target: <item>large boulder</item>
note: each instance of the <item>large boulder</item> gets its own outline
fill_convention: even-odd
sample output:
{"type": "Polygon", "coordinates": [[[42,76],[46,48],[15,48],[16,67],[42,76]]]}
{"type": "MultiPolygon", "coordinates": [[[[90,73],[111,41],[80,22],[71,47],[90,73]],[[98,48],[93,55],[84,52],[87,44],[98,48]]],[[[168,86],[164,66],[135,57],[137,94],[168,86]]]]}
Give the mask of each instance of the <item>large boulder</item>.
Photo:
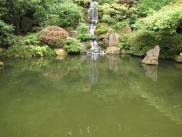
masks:
{"type": "Polygon", "coordinates": [[[110,28],[106,34],[104,35],[102,35],[102,40],[104,44],[104,46],[105,44],[107,48],[109,46],[112,47],[116,47],[119,43],[120,38],[119,34],[115,33],[114,32],[111,28],[110,28]]]}
{"type": "Polygon", "coordinates": [[[67,31],[62,28],[55,26],[50,26],[44,29],[40,32],[40,37],[39,37],[42,44],[46,44],[50,46],[51,47],[63,47],[63,44],[68,37],[69,35],[67,31]]]}
{"type": "Polygon", "coordinates": [[[108,47],[106,50],[106,54],[116,55],[120,54],[120,48],[116,47],[108,47]]]}
{"type": "Polygon", "coordinates": [[[119,38],[120,38],[119,34],[116,33],[112,33],[109,37],[109,46],[112,47],[116,47],[119,43],[119,38]]]}
{"type": "Polygon", "coordinates": [[[78,32],[76,31],[69,31],[69,36],[73,38],[77,38],[78,36],[78,32]]]}
{"type": "Polygon", "coordinates": [[[4,67],[4,63],[0,61],[0,67],[4,67]]]}
{"type": "Polygon", "coordinates": [[[67,56],[69,54],[63,49],[61,48],[57,49],[59,48],[55,49],[54,50],[55,54],[58,56],[67,56]]]}
{"type": "Polygon", "coordinates": [[[158,45],[156,46],[152,49],[150,49],[147,53],[147,54],[143,60],[142,62],[143,64],[154,65],[158,65],[158,60],[160,51],[160,47],[158,45]]]}
{"type": "Polygon", "coordinates": [[[175,61],[179,63],[182,63],[182,56],[180,55],[179,55],[175,57],[175,61]]]}

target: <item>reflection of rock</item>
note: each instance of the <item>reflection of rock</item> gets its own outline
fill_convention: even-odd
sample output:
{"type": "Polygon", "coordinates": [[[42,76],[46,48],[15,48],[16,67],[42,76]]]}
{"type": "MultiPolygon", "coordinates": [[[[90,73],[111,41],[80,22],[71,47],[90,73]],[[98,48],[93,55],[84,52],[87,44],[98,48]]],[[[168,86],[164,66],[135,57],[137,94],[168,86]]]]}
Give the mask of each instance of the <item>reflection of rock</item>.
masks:
{"type": "Polygon", "coordinates": [[[56,58],[61,60],[65,58],[68,54],[64,49],[60,48],[61,49],[54,49],[54,51],[57,57],[56,58]]]}
{"type": "Polygon", "coordinates": [[[108,47],[106,50],[107,55],[108,54],[112,54],[110,55],[116,54],[114,55],[120,54],[120,48],[116,47],[108,47]]]}
{"type": "Polygon", "coordinates": [[[142,63],[152,65],[158,65],[158,60],[160,51],[160,47],[157,45],[158,46],[154,46],[156,47],[152,49],[147,52],[147,54],[143,60],[142,63]]]}
{"type": "Polygon", "coordinates": [[[176,56],[175,59],[175,61],[179,63],[182,63],[182,56],[178,55],[180,56],[176,56]]]}
{"type": "Polygon", "coordinates": [[[118,57],[120,56],[116,56],[110,55],[109,57],[108,55],[109,61],[109,69],[114,71],[117,72],[118,70],[118,62],[120,58],[118,57]]]}
{"type": "Polygon", "coordinates": [[[157,81],[158,76],[157,73],[157,66],[151,66],[143,64],[142,63],[143,69],[144,67],[146,77],[150,78],[154,81],[157,81]]]}
{"type": "Polygon", "coordinates": [[[181,69],[182,69],[182,64],[181,63],[177,63],[175,64],[176,68],[181,69]]]}

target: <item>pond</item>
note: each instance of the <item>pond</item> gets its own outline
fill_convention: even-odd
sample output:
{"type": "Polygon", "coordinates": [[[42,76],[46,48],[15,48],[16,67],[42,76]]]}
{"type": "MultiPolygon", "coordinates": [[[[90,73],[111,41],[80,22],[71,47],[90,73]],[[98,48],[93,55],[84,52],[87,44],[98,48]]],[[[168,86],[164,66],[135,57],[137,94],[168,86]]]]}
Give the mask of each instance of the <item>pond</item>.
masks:
{"type": "Polygon", "coordinates": [[[182,137],[182,64],[176,64],[171,61],[165,61],[161,60],[159,66],[151,66],[141,65],[141,59],[128,56],[123,57],[117,56],[75,56],[62,59],[38,59],[16,60],[5,60],[7,66],[3,69],[0,69],[0,131],[1,137],[89,137],[182,137]]]}

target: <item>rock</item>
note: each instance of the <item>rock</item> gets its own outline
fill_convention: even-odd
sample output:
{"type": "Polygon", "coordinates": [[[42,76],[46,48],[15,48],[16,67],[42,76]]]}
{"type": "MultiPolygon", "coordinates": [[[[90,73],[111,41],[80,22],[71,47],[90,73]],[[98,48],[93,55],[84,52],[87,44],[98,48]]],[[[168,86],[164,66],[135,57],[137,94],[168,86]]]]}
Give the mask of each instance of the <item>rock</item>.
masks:
{"type": "Polygon", "coordinates": [[[78,32],[76,31],[70,31],[69,34],[69,36],[73,38],[77,38],[78,34],[78,32]]]}
{"type": "Polygon", "coordinates": [[[107,55],[108,54],[115,55],[120,54],[120,48],[116,47],[108,47],[106,50],[107,55]]]}
{"type": "Polygon", "coordinates": [[[0,67],[4,67],[4,63],[0,61],[0,67]]]}
{"type": "Polygon", "coordinates": [[[62,47],[63,45],[63,44],[68,37],[69,35],[67,31],[62,28],[55,26],[51,26],[47,27],[40,32],[40,37],[39,37],[42,44],[46,44],[52,47],[62,47]]]}
{"type": "Polygon", "coordinates": [[[2,47],[1,49],[0,47],[0,54],[3,50],[2,47]]]}
{"type": "Polygon", "coordinates": [[[55,54],[56,52],[57,57],[64,57],[68,55],[68,54],[64,49],[60,48],[61,49],[54,49],[55,54]]]}
{"type": "Polygon", "coordinates": [[[109,46],[112,47],[116,47],[119,43],[119,34],[115,33],[114,33],[110,35],[109,38],[109,46]]]}
{"type": "Polygon", "coordinates": [[[109,46],[112,47],[116,47],[119,43],[119,38],[120,38],[119,34],[115,33],[114,33],[110,35],[109,38],[109,46]]]}
{"type": "Polygon", "coordinates": [[[160,48],[158,44],[157,46],[156,46],[152,49],[148,51],[146,56],[145,57],[142,62],[143,64],[154,65],[158,65],[158,61],[160,50],[160,48]]]}
{"type": "Polygon", "coordinates": [[[179,63],[182,63],[182,56],[179,55],[175,57],[175,61],[179,63]]]}
{"type": "Polygon", "coordinates": [[[124,28],[123,27],[122,33],[131,33],[132,31],[131,27],[129,26],[124,28]]]}

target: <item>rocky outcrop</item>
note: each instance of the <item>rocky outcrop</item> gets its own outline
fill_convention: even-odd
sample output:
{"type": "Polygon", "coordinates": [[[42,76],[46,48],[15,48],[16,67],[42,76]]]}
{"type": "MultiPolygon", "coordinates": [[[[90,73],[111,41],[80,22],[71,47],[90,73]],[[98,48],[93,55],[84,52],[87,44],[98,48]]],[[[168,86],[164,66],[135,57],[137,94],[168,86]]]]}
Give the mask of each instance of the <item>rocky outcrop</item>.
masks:
{"type": "Polygon", "coordinates": [[[64,42],[68,37],[69,35],[67,31],[62,28],[55,26],[50,26],[44,29],[40,32],[40,36],[39,37],[42,44],[46,44],[50,46],[51,47],[62,47],[64,42]]]}
{"type": "Polygon", "coordinates": [[[158,65],[158,61],[160,50],[160,48],[158,44],[157,46],[156,46],[152,49],[148,51],[146,56],[145,57],[142,62],[143,64],[154,65],[158,65]]]}
{"type": "Polygon", "coordinates": [[[78,32],[76,31],[69,31],[69,36],[73,38],[77,38],[78,34],[78,32]]]}
{"type": "Polygon", "coordinates": [[[0,67],[4,67],[4,63],[0,61],[0,67]]]}
{"type": "Polygon", "coordinates": [[[104,35],[103,33],[100,37],[99,35],[99,40],[103,42],[99,42],[105,45],[106,47],[110,47],[108,46],[112,47],[116,47],[119,43],[119,38],[120,38],[119,34],[112,32],[114,31],[110,28],[106,34],[104,35]]]}
{"type": "Polygon", "coordinates": [[[61,57],[59,56],[63,57],[61,56],[67,56],[68,54],[64,49],[60,48],[61,49],[54,49],[54,51],[56,55],[56,56],[61,57]]]}
{"type": "Polygon", "coordinates": [[[123,28],[122,33],[126,33],[127,34],[132,32],[132,28],[130,26],[126,26],[128,27],[123,28]]]}
{"type": "Polygon", "coordinates": [[[109,37],[109,46],[112,47],[116,47],[119,43],[119,36],[120,38],[119,34],[115,33],[112,33],[109,37]]]}
{"type": "Polygon", "coordinates": [[[180,55],[179,55],[175,57],[175,61],[179,63],[182,63],[182,56],[180,55]]]}
{"type": "Polygon", "coordinates": [[[116,55],[120,54],[120,48],[116,47],[108,47],[106,50],[106,54],[116,55]]]}

